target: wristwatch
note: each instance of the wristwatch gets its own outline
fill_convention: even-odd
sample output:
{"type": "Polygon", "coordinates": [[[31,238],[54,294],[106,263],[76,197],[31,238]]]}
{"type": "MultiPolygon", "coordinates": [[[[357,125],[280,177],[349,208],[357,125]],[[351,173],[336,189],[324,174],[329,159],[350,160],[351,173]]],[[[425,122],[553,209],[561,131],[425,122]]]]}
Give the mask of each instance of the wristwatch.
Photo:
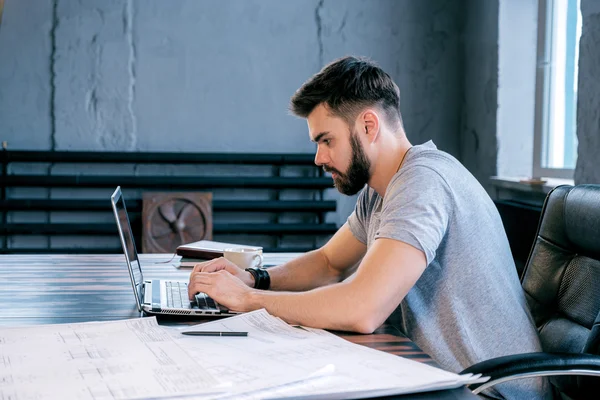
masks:
{"type": "Polygon", "coordinates": [[[264,290],[268,290],[270,286],[270,276],[266,269],[260,268],[246,268],[245,271],[248,271],[254,278],[254,288],[264,290]]]}

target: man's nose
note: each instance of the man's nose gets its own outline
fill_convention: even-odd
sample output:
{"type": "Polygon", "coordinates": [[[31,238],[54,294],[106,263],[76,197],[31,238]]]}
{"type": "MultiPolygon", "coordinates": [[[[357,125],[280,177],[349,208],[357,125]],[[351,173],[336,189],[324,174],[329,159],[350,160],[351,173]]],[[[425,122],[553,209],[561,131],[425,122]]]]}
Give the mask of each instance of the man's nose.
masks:
{"type": "Polygon", "coordinates": [[[328,159],[327,158],[325,152],[319,147],[317,147],[317,151],[315,157],[314,163],[318,166],[321,166],[327,164],[328,159]]]}

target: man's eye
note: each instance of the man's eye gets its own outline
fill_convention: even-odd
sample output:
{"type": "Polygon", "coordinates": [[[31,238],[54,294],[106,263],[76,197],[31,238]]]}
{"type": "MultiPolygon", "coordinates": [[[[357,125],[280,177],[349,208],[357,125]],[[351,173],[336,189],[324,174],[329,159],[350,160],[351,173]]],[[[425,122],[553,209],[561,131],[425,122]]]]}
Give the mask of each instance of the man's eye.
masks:
{"type": "Polygon", "coordinates": [[[323,142],[325,145],[329,146],[331,141],[330,139],[324,139],[323,142]]]}

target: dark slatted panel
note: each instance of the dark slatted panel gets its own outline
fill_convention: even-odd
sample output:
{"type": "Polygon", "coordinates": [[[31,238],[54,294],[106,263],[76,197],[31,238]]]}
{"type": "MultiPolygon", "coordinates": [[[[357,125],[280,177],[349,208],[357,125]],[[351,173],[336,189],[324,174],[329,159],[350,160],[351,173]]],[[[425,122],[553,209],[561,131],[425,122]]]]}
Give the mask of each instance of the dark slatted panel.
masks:
{"type": "Polygon", "coordinates": [[[336,201],[331,200],[311,201],[304,201],[283,200],[279,201],[213,201],[213,211],[243,211],[247,210],[258,211],[284,211],[307,212],[315,211],[322,212],[335,211],[337,206],[336,201]]]}
{"type": "MultiPolygon", "coordinates": [[[[82,235],[89,234],[114,236],[116,231],[116,225],[113,223],[89,223],[84,221],[76,223],[7,223],[0,227],[0,234],[16,235],[23,234],[58,235],[82,235]]],[[[214,234],[290,234],[299,235],[330,234],[335,233],[336,229],[335,224],[274,224],[269,223],[259,224],[238,224],[216,223],[212,225],[214,234]]],[[[136,226],[132,223],[132,230],[136,226]]]]}
{"type": "MultiPolygon", "coordinates": [[[[296,201],[292,200],[270,201],[258,201],[246,200],[242,201],[228,200],[214,200],[212,204],[213,211],[225,211],[229,212],[233,211],[250,212],[254,211],[273,212],[327,212],[336,210],[336,202],[327,200],[321,201],[296,201]]],[[[83,199],[74,200],[68,199],[9,199],[7,200],[0,200],[0,211],[105,211],[112,212],[109,200],[83,199]]],[[[127,205],[128,211],[137,212],[141,212],[142,208],[142,200],[127,199],[127,205]]]]}
{"type": "MultiPolygon", "coordinates": [[[[62,248],[50,249],[58,244],[51,240],[51,236],[85,235],[87,240],[117,235],[115,225],[99,213],[112,213],[108,199],[75,199],[81,195],[89,196],[89,189],[113,190],[118,185],[125,189],[147,189],[163,191],[217,191],[224,189],[242,189],[244,196],[229,193],[230,197],[213,201],[213,233],[228,242],[230,235],[262,235],[261,242],[275,250],[287,250],[295,244],[304,251],[306,246],[316,247],[323,236],[335,233],[336,225],[325,223],[325,213],[336,211],[336,201],[324,200],[324,190],[332,188],[332,178],[324,177],[322,169],[315,166],[313,154],[190,153],[136,152],[22,151],[2,150],[0,154],[2,173],[0,184],[0,252],[29,252],[35,249],[24,249],[30,242],[32,247],[44,246],[38,242],[42,235],[46,235],[47,248],[38,250],[47,252],[66,251],[70,253],[84,251],[75,245],[69,249],[62,248]],[[171,164],[169,168],[205,165],[204,176],[190,176],[189,167],[187,174],[128,176],[116,176],[106,172],[98,173],[95,167],[114,167],[120,164],[143,165],[171,164]],[[38,189],[64,188],[75,193],[70,199],[42,198],[19,199],[10,197],[30,194],[29,188],[38,189]],[[54,175],[34,175],[29,165],[42,163],[60,165],[71,164],[69,171],[54,175]],[[42,217],[34,212],[79,212],[77,223],[74,215],[68,222],[52,216],[42,217]],[[256,167],[243,170],[251,176],[236,176],[240,165],[256,167]],[[36,235],[32,240],[18,236],[36,235]],[[231,176],[218,176],[226,171],[231,176]],[[279,200],[283,197],[297,200],[279,200]],[[78,168],[81,163],[87,168],[78,168]],[[260,200],[264,196],[270,200],[260,200]]],[[[142,200],[128,198],[128,208],[136,241],[141,239],[141,226],[142,200]]],[[[114,251],[107,243],[102,249],[92,245],[86,249],[99,254],[114,251]]],[[[227,197],[228,190],[222,192],[227,197]]]]}
{"type": "MultiPolygon", "coordinates": [[[[18,248],[9,248],[4,250],[0,249],[0,254],[57,254],[61,255],[72,254],[84,254],[88,255],[92,252],[95,254],[117,254],[122,251],[122,247],[98,248],[57,248],[25,248],[22,247],[18,248]]],[[[264,247],[262,251],[272,253],[302,253],[314,250],[312,247],[264,247]]]]}
{"type": "Polygon", "coordinates": [[[281,166],[290,165],[314,165],[314,158],[313,154],[295,153],[282,154],[260,153],[253,154],[245,153],[179,153],[157,152],[108,152],[42,151],[25,151],[12,150],[0,152],[0,160],[7,162],[35,162],[64,163],[133,163],[156,164],[237,164],[260,165],[277,165],[281,166]]]}
{"type": "Polygon", "coordinates": [[[46,187],[50,188],[59,187],[99,188],[109,187],[113,188],[119,185],[124,188],[132,188],[193,189],[238,188],[279,189],[324,189],[332,187],[332,179],[325,177],[224,177],[201,177],[163,176],[107,176],[65,175],[61,176],[57,175],[48,176],[40,175],[9,175],[4,178],[4,185],[8,187],[46,187]]]}

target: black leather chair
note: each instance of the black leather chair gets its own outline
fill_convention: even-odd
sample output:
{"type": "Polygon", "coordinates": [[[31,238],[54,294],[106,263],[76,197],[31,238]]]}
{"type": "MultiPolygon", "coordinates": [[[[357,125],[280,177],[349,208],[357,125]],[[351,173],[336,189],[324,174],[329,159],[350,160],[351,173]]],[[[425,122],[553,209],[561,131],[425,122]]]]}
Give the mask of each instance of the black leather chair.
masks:
{"type": "Polygon", "coordinates": [[[544,352],[513,355],[483,361],[466,369],[461,373],[479,373],[491,377],[488,382],[470,386],[473,393],[478,393],[494,385],[514,379],[541,376],[548,376],[556,398],[570,398],[575,399],[600,398],[600,189],[600,185],[557,186],[546,198],[537,232],[536,238],[525,266],[521,280],[532,315],[537,327],[544,352]]]}

